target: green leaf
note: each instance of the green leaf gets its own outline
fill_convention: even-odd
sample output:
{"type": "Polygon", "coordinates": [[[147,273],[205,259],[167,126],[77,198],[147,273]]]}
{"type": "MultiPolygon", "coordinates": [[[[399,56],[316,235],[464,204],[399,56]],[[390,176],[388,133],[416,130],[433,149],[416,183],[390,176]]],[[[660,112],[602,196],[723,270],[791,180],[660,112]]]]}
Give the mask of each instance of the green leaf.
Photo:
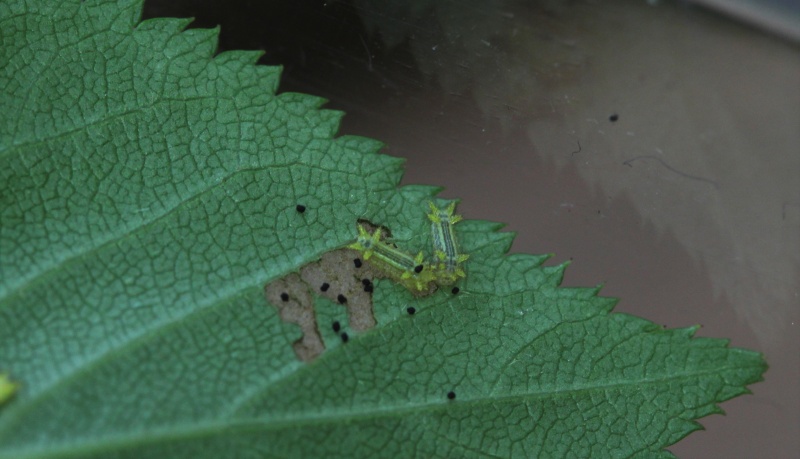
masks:
{"type": "Polygon", "coordinates": [[[342,113],[319,109],[324,100],[303,94],[275,94],[280,69],[254,65],[258,52],[227,52],[215,55],[217,30],[184,30],[189,20],[155,19],[139,23],[141,1],[13,0],[0,3],[0,200],[0,367],[22,385],[0,409],[0,458],[69,457],[542,457],[671,456],[663,449],[699,427],[693,420],[719,411],[717,403],[747,392],[745,385],[759,381],[766,366],[759,353],[728,347],[724,340],[692,338],[695,329],[665,330],[641,318],[609,313],[615,301],[596,296],[598,289],[559,288],[564,267],[540,267],[546,256],[505,255],[513,237],[492,222],[466,221],[457,225],[462,250],[470,256],[458,296],[445,289],[419,299],[389,280],[376,281],[373,297],[376,327],[359,332],[342,307],[319,296],[313,303],[321,329],[338,316],[351,338],[346,344],[328,329],[321,333],[327,350],[311,362],[299,361],[291,344],[301,336],[297,326],[283,322],[264,294],[264,286],[352,242],[359,218],[390,228],[397,244],[418,250],[430,246],[427,205],[437,188],[416,186],[397,188],[403,161],[379,154],[380,142],[335,134],[342,113]]]}

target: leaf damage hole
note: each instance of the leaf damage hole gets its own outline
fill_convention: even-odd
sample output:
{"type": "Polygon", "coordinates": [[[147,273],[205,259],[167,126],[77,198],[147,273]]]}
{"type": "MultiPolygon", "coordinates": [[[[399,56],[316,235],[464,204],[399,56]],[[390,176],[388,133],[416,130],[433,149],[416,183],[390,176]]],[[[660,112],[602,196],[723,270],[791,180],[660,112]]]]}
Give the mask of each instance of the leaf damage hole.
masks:
{"type": "Polygon", "coordinates": [[[312,359],[324,350],[324,345],[318,330],[313,305],[313,296],[305,284],[296,273],[292,273],[267,285],[265,289],[266,300],[278,309],[279,315],[284,322],[297,324],[301,328],[302,336],[292,344],[293,350],[300,360],[307,361],[312,359]]]}
{"type": "Polygon", "coordinates": [[[325,253],[318,262],[308,264],[300,269],[300,278],[309,285],[329,285],[325,290],[320,288],[323,296],[336,303],[345,306],[348,314],[350,327],[356,331],[364,331],[374,327],[376,323],[373,312],[372,298],[370,294],[364,291],[361,278],[372,273],[366,264],[361,268],[356,268],[351,261],[359,255],[355,250],[344,248],[325,253]]]}
{"type": "MultiPolygon", "coordinates": [[[[299,326],[303,336],[292,344],[295,353],[300,360],[308,362],[313,360],[325,351],[325,345],[318,327],[314,306],[314,296],[318,295],[326,298],[336,305],[346,308],[349,326],[354,332],[363,332],[376,326],[373,304],[374,279],[391,279],[391,276],[362,257],[359,251],[349,248],[343,248],[324,253],[319,261],[310,263],[302,267],[299,273],[293,273],[265,285],[265,295],[268,302],[277,309],[282,320],[299,326]]],[[[372,233],[378,228],[387,238],[392,233],[386,228],[375,225],[360,219],[357,224],[367,227],[372,233]]],[[[435,291],[435,285],[428,290],[414,293],[418,297],[429,295],[435,291]]],[[[335,333],[339,333],[343,327],[337,320],[332,326],[335,333]]],[[[351,336],[343,332],[339,335],[343,342],[347,342],[351,336]]],[[[409,308],[409,314],[414,314],[417,309],[409,308]]],[[[419,265],[415,271],[420,272],[423,266],[419,265]]]]}
{"type": "MultiPolygon", "coordinates": [[[[299,273],[294,273],[265,285],[265,295],[268,302],[277,309],[282,320],[299,326],[303,336],[292,345],[295,353],[300,360],[308,362],[319,356],[326,348],[317,324],[314,307],[314,296],[319,295],[330,300],[335,304],[343,306],[347,310],[349,326],[353,331],[360,332],[373,328],[376,324],[373,311],[372,296],[372,279],[376,275],[365,262],[360,269],[356,267],[353,260],[360,257],[357,251],[345,248],[325,253],[319,261],[304,266],[299,273]]],[[[338,321],[333,324],[334,332],[338,333],[342,327],[338,321]]],[[[343,343],[350,339],[341,336],[343,343]]]]}

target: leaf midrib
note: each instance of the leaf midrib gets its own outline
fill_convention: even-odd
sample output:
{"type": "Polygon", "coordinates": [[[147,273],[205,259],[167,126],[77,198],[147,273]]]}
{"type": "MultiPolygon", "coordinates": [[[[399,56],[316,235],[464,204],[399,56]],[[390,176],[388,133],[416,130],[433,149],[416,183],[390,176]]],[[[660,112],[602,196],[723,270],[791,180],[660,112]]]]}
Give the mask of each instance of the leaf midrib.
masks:
{"type": "MultiPolygon", "coordinates": [[[[485,404],[517,404],[532,399],[563,397],[573,397],[577,394],[606,391],[630,387],[636,392],[640,392],[643,385],[659,385],[670,382],[707,376],[717,376],[722,372],[737,370],[752,371],[751,367],[740,365],[726,365],[712,369],[678,373],[658,378],[646,378],[602,385],[590,385],[543,391],[521,393],[503,396],[488,396],[453,402],[447,400],[402,406],[381,407],[376,409],[344,412],[331,410],[326,413],[292,413],[295,415],[270,420],[248,419],[232,419],[228,422],[203,422],[189,425],[183,424],[158,431],[142,432],[131,435],[106,436],[80,445],[62,445],[53,449],[16,449],[1,454],[0,459],[34,459],[76,457],[120,450],[125,448],[197,438],[223,432],[227,435],[256,431],[261,432],[312,426],[324,424],[333,424],[373,419],[380,417],[400,417],[418,412],[431,413],[438,410],[458,408],[462,409],[485,404]]],[[[719,402],[709,399],[708,404],[719,402]]],[[[369,409],[377,405],[368,405],[369,409]]]]}

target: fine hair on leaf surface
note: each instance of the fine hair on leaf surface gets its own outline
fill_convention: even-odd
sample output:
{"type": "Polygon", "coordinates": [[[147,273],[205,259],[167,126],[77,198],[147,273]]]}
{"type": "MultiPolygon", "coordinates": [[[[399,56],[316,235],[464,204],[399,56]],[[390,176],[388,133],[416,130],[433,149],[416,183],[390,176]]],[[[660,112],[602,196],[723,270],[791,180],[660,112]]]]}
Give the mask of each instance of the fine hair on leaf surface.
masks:
{"type": "MultiPolygon", "coordinates": [[[[342,113],[320,108],[324,100],[306,94],[278,93],[279,68],[255,65],[259,52],[231,51],[216,54],[218,29],[187,29],[189,19],[158,18],[141,22],[141,0],[11,0],[0,3],[0,78],[4,89],[0,100],[0,374],[8,375],[0,401],[0,458],[69,457],[456,457],[479,456],[524,457],[670,457],[665,448],[700,427],[694,420],[719,411],[718,403],[744,393],[766,368],[760,353],[729,347],[723,339],[693,338],[695,328],[667,330],[641,318],[610,312],[616,301],[597,296],[598,288],[559,288],[565,266],[543,267],[546,256],[506,255],[513,238],[496,223],[467,219],[457,223],[458,247],[470,256],[455,285],[419,297],[392,278],[344,279],[333,261],[305,274],[302,269],[355,242],[359,220],[390,230],[397,247],[431,247],[430,205],[439,189],[431,186],[398,186],[404,161],[379,153],[381,142],[337,133],[342,113]],[[315,318],[286,322],[273,302],[295,303],[315,318]],[[305,361],[293,345],[304,337],[300,322],[317,334],[305,361]],[[301,278],[273,295],[265,287],[292,274],[301,278]],[[361,288],[363,302],[348,292],[361,288]]],[[[350,255],[341,259],[350,274],[361,268],[350,255]]]]}

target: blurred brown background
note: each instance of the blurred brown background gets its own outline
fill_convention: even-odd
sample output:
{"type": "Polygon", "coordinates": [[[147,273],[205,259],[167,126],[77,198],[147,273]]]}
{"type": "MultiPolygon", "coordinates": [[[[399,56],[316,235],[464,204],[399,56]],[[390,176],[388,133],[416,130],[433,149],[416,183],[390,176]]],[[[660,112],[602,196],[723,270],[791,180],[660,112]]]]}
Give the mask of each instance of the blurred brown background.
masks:
{"type": "Polygon", "coordinates": [[[300,91],[329,98],[328,108],[347,111],[340,133],[366,135],[386,142],[386,153],[408,159],[405,183],[444,185],[443,197],[464,199],[458,210],[468,218],[501,221],[518,234],[513,252],[554,253],[552,264],[573,259],[563,285],[604,285],[603,294],[621,298],[617,309],[672,327],[702,324],[699,336],[730,337],[733,345],[764,351],[770,366],[765,382],[752,386],[753,394],[722,404],[729,416],[710,416],[700,421],[709,430],[692,434],[669,450],[683,458],[800,458],[800,54],[797,7],[765,11],[755,2],[723,2],[737,19],[687,3],[630,1],[365,1],[300,2],[150,0],[144,16],[196,17],[194,27],[222,26],[221,49],[264,49],[263,63],[285,66],[281,91],[300,91]]]}

